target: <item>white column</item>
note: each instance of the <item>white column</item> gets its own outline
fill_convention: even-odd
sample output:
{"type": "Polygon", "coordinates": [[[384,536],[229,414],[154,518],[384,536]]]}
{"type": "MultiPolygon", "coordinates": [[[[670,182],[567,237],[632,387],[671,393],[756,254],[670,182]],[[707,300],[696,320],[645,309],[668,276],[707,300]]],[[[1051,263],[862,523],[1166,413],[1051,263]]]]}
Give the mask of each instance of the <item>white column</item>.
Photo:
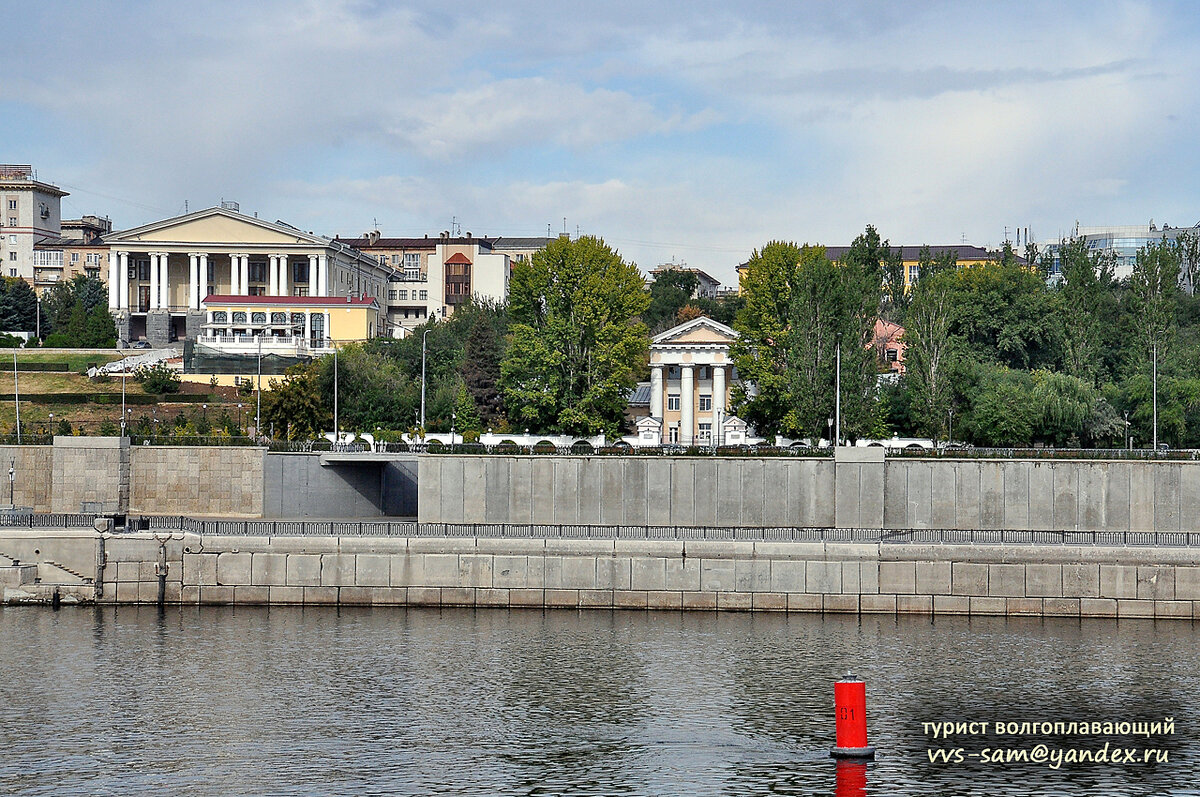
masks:
{"type": "Polygon", "coordinates": [[[272,254],[268,256],[268,295],[273,296],[278,296],[278,265],[279,259],[277,255],[272,254]]]}
{"type": "Polygon", "coordinates": [[[317,290],[316,296],[329,296],[329,287],[328,283],[329,275],[329,265],[327,255],[321,254],[317,256],[318,271],[317,290]]]}
{"type": "Polygon", "coordinates": [[[279,255],[279,276],[277,282],[277,295],[282,296],[286,296],[290,295],[289,282],[289,277],[288,275],[290,266],[289,261],[289,255],[279,255]]]}
{"type": "Polygon", "coordinates": [[[165,309],[170,309],[171,300],[169,262],[169,253],[160,253],[160,308],[165,309]]]}
{"type": "Polygon", "coordinates": [[[196,307],[198,310],[208,294],[208,274],[209,266],[207,253],[200,253],[198,257],[198,293],[196,307]]]}
{"type": "Polygon", "coordinates": [[[661,419],[664,417],[663,404],[663,381],[664,365],[651,363],[650,367],[651,369],[650,392],[650,417],[661,419]]]}
{"type": "Polygon", "coordinates": [[[118,254],[110,250],[108,258],[108,305],[110,309],[118,309],[120,306],[120,282],[119,261],[118,254]]]}
{"type": "Polygon", "coordinates": [[[248,269],[249,261],[249,254],[243,254],[238,256],[240,260],[239,277],[239,281],[242,295],[249,295],[249,273],[248,269]]]}
{"type": "Polygon", "coordinates": [[[690,445],[694,442],[695,434],[694,407],[694,365],[684,363],[681,367],[681,389],[680,393],[681,411],[680,444],[685,445],[690,445]]]}
{"type": "Polygon", "coordinates": [[[714,421],[717,413],[721,413],[723,415],[726,411],[727,382],[726,373],[728,366],[724,365],[713,365],[713,399],[714,421]]]}
{"type": "Polygon", "coordinates": [[[195,253],[188,253],[189,263],[188,302],[188,309],[191,310],[197,308],[197,297],[199,292],[198,269],[198,255],[195,253]]]}
{"type": "Polygon", "coordinates": [[[118,252],[118,275],[120,287],[119,292],[119,308],[128,310],[129,306],[129,286],[128,263],[128,252],[118,252]]]}
{"type": "Polygon", "coordinates": [[[304,337],[305,345],[308,346],[311,340],[311,315],[310,311],[306,310],[304,316],[304,337]]]}
{"type": "Polygon", "coordinates": [[[308,275],[308,293],[311,297],[316,295],[317,255],[308,255],[309,264],[308,275]]]}
{"type": "Polygon", "coordinates": [[[239,264],[237,255],[229,254],[230,268],[230,295],[240,295],[238,280],[239,272],[239,264]]]}
{"type": "Polygon", "coordinates": [[[150,253],[150,298],[149,309],[152,310],[158,309],[160,293],[159,290],[159,273],[158,266],[159,262],[157,253],[150,253]]]}

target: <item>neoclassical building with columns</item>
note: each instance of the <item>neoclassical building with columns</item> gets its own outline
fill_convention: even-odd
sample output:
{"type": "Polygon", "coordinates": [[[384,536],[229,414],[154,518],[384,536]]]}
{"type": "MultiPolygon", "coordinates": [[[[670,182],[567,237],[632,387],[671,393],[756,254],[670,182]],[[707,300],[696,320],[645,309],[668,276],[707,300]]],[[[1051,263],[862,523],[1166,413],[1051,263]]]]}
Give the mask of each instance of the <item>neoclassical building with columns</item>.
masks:
{"type": "MultiPolygon", "coordinates": [[[[737,376],[730,354],[730,345],[739,335],[729,327],[706,317],[698,317],[653,337],[650,348],[650,397],[649,418],[658,421],[657,431],[663,444],[696,445],[726,444],[725,436],[732,420],[729,410],[731,390],[737,376]]],[[[643,429],[643,423],[639,423],[639,431],[655,432],[651,428],[643,429]]],[[[645,426],[655,426],[651,420],[645,426]]]]}
{"type": "Polygon", "coordinates": [[[233,207],[215,207],[104,236],[109,249],[108,275],[109,307],[117,323],[119,339],[129,342],[144,337],[155,346],[202,335],[206,323],[205,298],[211,296],[279,297],[282,304],[292,297],[383,297],[391,270],[371,257],[341,243],[287,225],[241,214],[233,207]]]}

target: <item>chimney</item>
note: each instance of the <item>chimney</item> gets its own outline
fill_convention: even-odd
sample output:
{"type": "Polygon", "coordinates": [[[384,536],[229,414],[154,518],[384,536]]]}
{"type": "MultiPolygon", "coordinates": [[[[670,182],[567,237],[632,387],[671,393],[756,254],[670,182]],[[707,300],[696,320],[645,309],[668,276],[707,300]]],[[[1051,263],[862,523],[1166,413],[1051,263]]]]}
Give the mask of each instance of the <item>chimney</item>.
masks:
{"type": "Polygon", "coordinates": [[[468,240],[472,238],[472,233],[469,231],[466,232],[466,237],[468,240]]]}

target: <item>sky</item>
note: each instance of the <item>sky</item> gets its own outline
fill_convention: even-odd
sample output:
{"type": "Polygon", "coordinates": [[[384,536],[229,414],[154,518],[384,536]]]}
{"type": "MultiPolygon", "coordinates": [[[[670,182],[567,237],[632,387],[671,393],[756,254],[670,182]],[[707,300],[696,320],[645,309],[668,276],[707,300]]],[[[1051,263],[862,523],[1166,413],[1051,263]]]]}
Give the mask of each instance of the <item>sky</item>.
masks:
{"type": "Polygon", "coordinates": [[[994,247],[1027,227],[1034,241],[1052,241],[1080,225],[1200,222],[1200,147],[1195,146],[1200,94],[1200,8],[1186,2],[739,2],[413,2],[105,2],[37,3],[0,0],[7,35],[0,92],[0,161],[33,164],[40,179],[64,187],[63,216],[108,215],[120,230],[234,199],[244,211],[327,235],[419,236],[452,229],[478,236],[597,235],[644,269],[680,261],[733,284],[734,267],[769,240],[846,245],[870,223],[893,244],[969,244],[994,247]]]}

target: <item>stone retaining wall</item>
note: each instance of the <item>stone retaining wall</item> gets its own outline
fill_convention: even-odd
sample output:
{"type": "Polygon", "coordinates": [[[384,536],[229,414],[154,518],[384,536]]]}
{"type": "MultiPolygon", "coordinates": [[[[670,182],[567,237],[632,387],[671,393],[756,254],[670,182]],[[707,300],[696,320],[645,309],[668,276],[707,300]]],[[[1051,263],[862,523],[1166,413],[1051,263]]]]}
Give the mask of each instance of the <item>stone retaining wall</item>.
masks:
{"type": "Polygon", "coordinates": [[[83,567],[103,544],[100,602],[151,603],[157,599],[159,557],[167,561],[166,601],[176,604],[220,604],[413,605],[724,610],[1182,618],[1200,617],[1200,551],[1188,549],[1002,545],[989,546],[738,542],[670,542],[595,540],[200,536],[193,534],[92,535],[85,546],[80,532],[68,535],[70,554],[56,542],[62,532],[1,531],[0,552],[19,552],[24,565],[36,561],[44,578],[58,572],[42,562],[48,558],[75,569],[83,567]]]}

